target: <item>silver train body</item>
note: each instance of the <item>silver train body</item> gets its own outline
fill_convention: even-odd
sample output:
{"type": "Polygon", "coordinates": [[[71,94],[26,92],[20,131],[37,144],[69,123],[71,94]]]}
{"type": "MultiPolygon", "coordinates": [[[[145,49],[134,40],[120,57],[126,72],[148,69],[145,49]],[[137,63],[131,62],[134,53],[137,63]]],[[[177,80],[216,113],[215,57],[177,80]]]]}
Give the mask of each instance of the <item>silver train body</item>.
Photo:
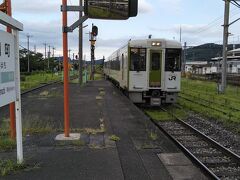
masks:
{"type": "Polygon", "coordinates": [[[110,56],[104,64],[104,71],[105,77],[109,78],[114,82],[122,89],[126,92],[130,99],[135,103],[144,103],[149,104],[152,106],[159,106],[166,103],[176,103],[178,94],[180,92],[181,76],[181,56],[182,48],[180,43],[175,41],[162,39],[147,39],[145,40],[132,40],[128,42],[125,46],[119,49],[110,56]]]}

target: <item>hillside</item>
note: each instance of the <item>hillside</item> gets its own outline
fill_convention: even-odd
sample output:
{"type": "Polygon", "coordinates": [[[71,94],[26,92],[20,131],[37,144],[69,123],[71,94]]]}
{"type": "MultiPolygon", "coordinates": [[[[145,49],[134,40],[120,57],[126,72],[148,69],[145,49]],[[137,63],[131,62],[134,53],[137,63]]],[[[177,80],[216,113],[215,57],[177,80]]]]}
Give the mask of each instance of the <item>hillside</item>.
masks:
{"type": "MultiPolygon", "coordinates": [[[[191,48],[187,49],[186,52],[186,61],[208,61],[215,57],[222,56],[222,45],[221,45],[210,43],[206,44],[205,44],[191,48]]],[[[228,50],[232,50],[233,49],[233,45],[230,44],[228,47],[228,50]]],[[[240,44],[238,44],[237,43],[236,48],[240,48],[240,44]]]]}

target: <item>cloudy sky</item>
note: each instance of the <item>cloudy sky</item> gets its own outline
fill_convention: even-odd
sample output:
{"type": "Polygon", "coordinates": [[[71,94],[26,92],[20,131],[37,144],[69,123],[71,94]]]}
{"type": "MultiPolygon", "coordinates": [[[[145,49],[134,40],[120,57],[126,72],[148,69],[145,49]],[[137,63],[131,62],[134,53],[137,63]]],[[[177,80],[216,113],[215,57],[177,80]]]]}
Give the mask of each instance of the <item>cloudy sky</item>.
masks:
{"type": "MultiPolygon", "coordinates": [[[[88,36],[87,33],[90,31],[92,22],[99,27],[99,35],[97,39],[96,56],[97,59],[103,56],[107,57],[115,50],[131,39],[147,38],[151,34],[153,38],[163,38],[179,40],[179,33],[180,25],[182,28],[182,42],[187,42],[188,45],[197,45],[209,42],[221,43],[222,39],[222,29],[224,9],[224,2],[220,0],[139,0],[139,11],[138,16],[125,21],[109,21],[88,19],[84,24],[89,26],[84,29],[84,53],[88,59],[90,56],[88,36]]],[[[24,24],[24,32],[21,33],[20,40],[22,46],[26,47],[26,34],[32,35],[31,40],[31,49],[36,45],[38,52],[44,52],[44,42],[57,48],[56,56],[62,55],[61,18],[61,14],[60,10],[61,0],[50,0],[46,1],[38,0],[12,0],[13,8],[13,16],[18,20],[24,24]]],[[[240,32],[240,21],[231,26],[230,32],[234,35],[230,37],[230,42],[239,42],[240,32]]],[[[76,30],[75,32],[69,35],[69,47],[76,55],[78,42],[78,34],[76,30]]],[[[231,5],[231,21],[240,17],[240,9],[231,5]]],[[[78,19],[78,13],[73,12],[69,14],[69,25],[78,19]]],[[[77,5],[80,0],[67,0],[70,5],[77,5]]]]}

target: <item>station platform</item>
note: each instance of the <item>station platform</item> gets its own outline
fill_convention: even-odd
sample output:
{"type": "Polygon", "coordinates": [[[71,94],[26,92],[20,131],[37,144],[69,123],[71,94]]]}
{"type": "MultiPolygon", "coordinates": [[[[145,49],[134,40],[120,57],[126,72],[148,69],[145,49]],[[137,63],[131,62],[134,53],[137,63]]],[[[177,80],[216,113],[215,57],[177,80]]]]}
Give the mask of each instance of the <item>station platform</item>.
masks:
{"type": "MultiPolygon", "coordinates": [[[[55,84],[30,93],[23,96],[23,126],[27,129],[24,136],[24,152],[25,162],[28,166],[26,170],[20,171],[4,177],[0,177],[0,179],[37,180],[53,179],[60,180],[74,180],[78,179],[87,180],[149,180],[188,179],[206,179],[197,168],[188,162],[186,164],[186,158],[174,144],[162,133],[152,123],[144,113],[140,110],[114,86],[110,82],[103,80],[98,81],[92,81],[80,88],[78,84],[70,83],[70,110],[71,132],[80,133],[80,140],[70,142],[56,141],[55,137],[62,132],[63,126],[63,84],[55,84]],[[171,158],[178,162],[175,164],[170,163],[171,158]],[[175,159],[172,156],[177,155],[175,159]]],[[[0,159],[16,158],[16,152],[0,153],[0,159]]]]}

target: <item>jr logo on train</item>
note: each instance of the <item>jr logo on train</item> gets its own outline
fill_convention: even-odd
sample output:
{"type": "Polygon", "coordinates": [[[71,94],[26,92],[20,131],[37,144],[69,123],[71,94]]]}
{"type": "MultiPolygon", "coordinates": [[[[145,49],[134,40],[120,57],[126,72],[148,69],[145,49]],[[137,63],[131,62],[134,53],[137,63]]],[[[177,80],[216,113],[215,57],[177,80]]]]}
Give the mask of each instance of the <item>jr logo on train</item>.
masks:
{"type": "Polygon", "coordinates": [[[105,76],[111,80],[126,93],[131,100],[135,103],[143,103],[148,104],[152,106],[159,106],[162,104],[172,103],[176,103],[178,94],[180,92],[181,70],[181,57],[182,47],[180,43],[175,41],[162,39],[148,39],[144,40],[133,40],[129,41],[126,45],[114,52],[107,60],[104,64],[104,72],[105,76]]]}

